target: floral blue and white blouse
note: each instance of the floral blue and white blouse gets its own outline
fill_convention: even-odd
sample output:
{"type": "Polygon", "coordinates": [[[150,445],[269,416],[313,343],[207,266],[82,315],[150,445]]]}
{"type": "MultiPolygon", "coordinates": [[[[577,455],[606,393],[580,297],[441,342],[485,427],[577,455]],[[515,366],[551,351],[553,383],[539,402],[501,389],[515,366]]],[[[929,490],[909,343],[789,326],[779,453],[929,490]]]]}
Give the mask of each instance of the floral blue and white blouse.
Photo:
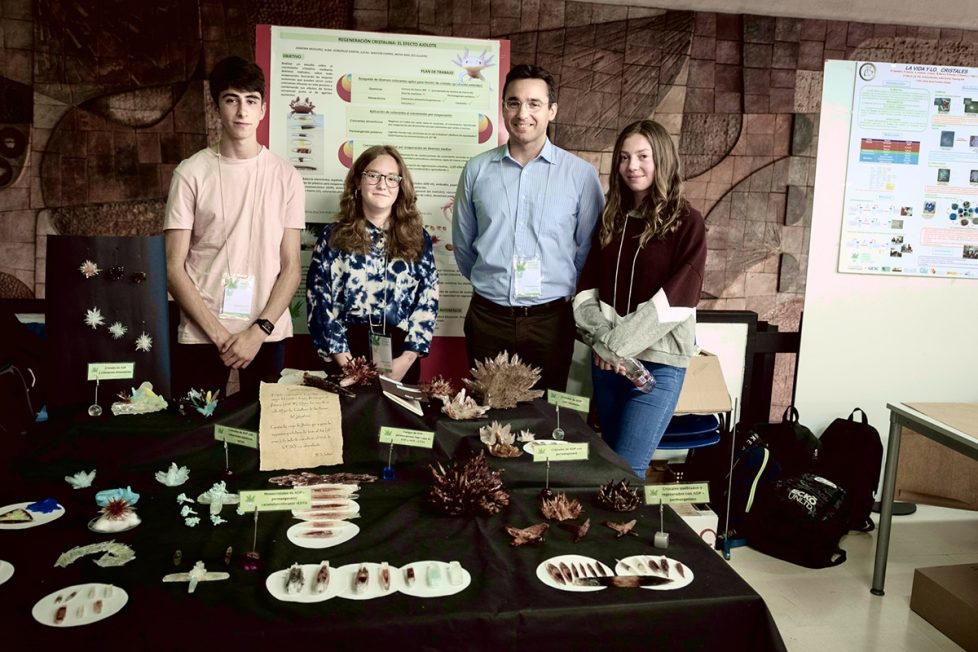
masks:
{"type": "Polygon", "coordinates": [[[331,248],[329,242],[333,224],[326,225],[316,244],[307,278],[308,325],[316,352],[326,360],[333,354],[350,351],[346,336],[346,323],[382,325],[386,311],[386,323],[405,332],[404,350],[413,351],[424,357],[428,354],[435,327],[438,308],[438,279],[430,236],[425,230],[422,256],[418,262],[408,262],[401,259],[387,259],[385,255],[386,233],[367,222],[372,245],[369,254],[351,253],[331,248]]]}

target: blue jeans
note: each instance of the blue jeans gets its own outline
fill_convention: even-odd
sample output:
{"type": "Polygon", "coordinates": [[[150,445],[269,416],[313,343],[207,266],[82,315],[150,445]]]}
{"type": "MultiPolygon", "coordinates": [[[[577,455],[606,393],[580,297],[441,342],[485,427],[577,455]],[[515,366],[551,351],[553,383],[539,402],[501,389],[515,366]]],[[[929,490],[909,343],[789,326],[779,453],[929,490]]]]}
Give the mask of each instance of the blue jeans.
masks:
{"type": "Polygon", "coordinates": [[[655,377],[656,385],[648,395],[636,389],[630,380],[612,371],[604,371],[592,365],[593,392],[597,412],[604,440],[619,456],[623,458],[639,477],[644,479],[649,463],[673,415],[684,380],[686,369],[658,363],[641,362],[655,377]]]}

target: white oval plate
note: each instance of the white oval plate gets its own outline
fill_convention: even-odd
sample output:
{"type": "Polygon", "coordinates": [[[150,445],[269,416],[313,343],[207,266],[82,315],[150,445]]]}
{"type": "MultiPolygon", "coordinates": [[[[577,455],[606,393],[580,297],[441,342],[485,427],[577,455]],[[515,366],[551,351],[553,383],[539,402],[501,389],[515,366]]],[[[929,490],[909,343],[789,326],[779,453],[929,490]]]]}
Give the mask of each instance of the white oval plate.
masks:
{"type": "Polygon", "coordinates": [[[13,576],[14,572],[14,566],[10,563],[4,560],[0,560],[0,586],[6,582],[13,576]]]}
{"type": "Polygon", "coordinates": [[[310,510],[292,510],[292,515],[296,518],[306,521],[317,520],[338,520],[355,516],[359,514],[359,506],[357,502],[349,499],[337,499],[333,500],[316,501],[312,504],[321,506],[310,510]],[[330,517],[316,516],[313,511],[329,511],[334,516],[330,517]],[[322,505],[334,505],[337,507],[322,507],[322,505]]]}
{"type": "Polygon", "coordinates": [[[141,522],[141,520],[124,528],[116,530],[100,530],[95,528],[94,526],[98,521],[102,517],[98,516],[91,519],[88,523],[88,529],[93,532],[100,534],[104,534],[113,535],[131,530],[138,526],[141,522]]]}
{"type": "MultiPolygon", "coordinates": [[[[66,509],[59,504],[57,509],[51,512],[45,513],[27,510],[32,516],[34,521],[24,522],[14,522],[0,523],[0,529],[14,530],[19,529],[27,529],[48,523],[57,519],[64,515],[66,509]]],[[[21,503],[11,504],[4,507],[0,508],[0,513],[4,513],[18,508],[26,510],[27,506],[38,501],[31,501],[21,503]]]]}
{"type": "Polygon", "coordinates": [[[542,439],[538,439],[527,442],[523,445],[523,450],[531,455],[534,454],[534,446],[538,446],[543,447],[557,445],[557,446],[572,443],[565,440],[542,439]]]}
{"type": "Polygon", "coordinates": [[[303,536],[303,532],[316,528],[311,527],[312,521],[302,521],[291,526],[287,532],[287,538],[294,544],[301,547],[311,549],[323,549],[339,545],[353,538],[359,533],[360,529],[356,524],[345,521],[332,521],[328,528],[323,528],[332,531],[333,536],[320,538],[303,536]]]}
{"type": "Polygon", "coordinates": [[[682,577],[676,569],[676,565],[682,563],[667,557],[652,555],[633,555],[618,561],[615,568],[616,574],[621,575],[632,575],[666,577],[670,577],[673,581],[667,584],[640,587],[645,589],[656,590],[673,590],[687,586],[692,582],[694,575],[693,571],[686,565],[682,564],[683,572],[682,577]],[[650,560],[660,565],[663,560],[667,560],[670,568],[668,575],[658,571],[654,571],[649,564],[650,560]],[[625,568],[623,564],[627,564],[631,570],[625,568]]]}
{"type": "Polygon", "coordinates": [[[605,589],[605,586],[578,586],[571,584],[560,584],[551,576],[546,567],[548,563],[558,566],[561,561],[568,565],[582,563],[585,567],[588,563],[592,564],[597,570],[602,571],[607,575],[611,575],[611,569],[594,558],[573,554],[565,554],[548,559],[538,565],[536,572],[538,579],[548,586],[560,590],[574,592],[592,592],[605,589]]]}
{"type": "MultiPolygon", "coordinates": [[[[317,491],[323,492],[332,495],[341,495],[346,498],[359,491],[360,487],[358,484],[320,484],[318,485],[308,485],[307,487],[310,491],[313,501],[317,501],[317,491]]],[[[333,498],[328,498],[325,500],[330,500],[333,498]]]]}
{"type": "Polygon", "coordinates": [[[289,569],[279,570],[269,575],[266,579],[266,588],[272,596],[281,601],[309,603],[324,601],[336,596],[340,588],[339,579],[335,569],[331,568],[330,573],[330,580],[325,591],[321,593],[314,593],[312,589],[318,571],[321,564],[302,564],[305,583],[302,593],[293,594],[285,592],[286,581],[288,577],[289,569]]]}
{"type": "Polygon", "coordinates": [[[32,615],[36,621],[44,625],[55,627],[70,627],[90,624],[107,618],[119,612],[128,601],[128,595],[125,590],[117,586],[99,583],[89,583],[70,586],[51,593],[38,601],[32,609],[32,615]],[[55,623],[56,610],[63,605],[67,607],[65,617],[61,623],[55,623]],[[103,601],[101,613],[95,614],[93,606],[97,599],[103,601]],[[112,591],[107,598],[105,594],[106,588],[112,591]],[[83,613],[79,617],[78,609],[83,606],[83,613]],[[59,596],[63,599],[60,603],[55,602],[59,596]],[[94,588],[93,598],[88,596],[94,588]],[[72,592],[76,592],[74,596],[69,598],[72,592]]]}
{"type": "Polygon", "coordinates": [[[380,586],[379,577],[380,563],[370,562],[364,562],[345,565],[336,569],[336,578],[338,582],[339,597],[354,600],[364,600],[387,596],[398,592],[401,588],[400,578],[402,573],[397,567],[389,565],[391,582],[388,590],[384,591],[380,586]],[[366,566],[369,572],[368,584],[359,592],[355,591],[354,584],[357,573],[361,566],[366,566]]]}
{"type": "Polygon", "coordinates": [[[459,593],[471,584],[471,574],[463,567],[461,568],[462,576],[462,583],[455,585],[450,584],[448,573],[450,562],[430,560],[413,562],[402,567],[399,572],[400,591],[404,594],[424,598],[441,597],[459,593]],[[441,583],[436,586],[430,586],[427,581],[427,575],[428,567],[432,564],[439,565],[441,573],[441,583]],[[404,578],[407,568],[414,567],[416,579],[411,587],[407,585],[404,578]]]}

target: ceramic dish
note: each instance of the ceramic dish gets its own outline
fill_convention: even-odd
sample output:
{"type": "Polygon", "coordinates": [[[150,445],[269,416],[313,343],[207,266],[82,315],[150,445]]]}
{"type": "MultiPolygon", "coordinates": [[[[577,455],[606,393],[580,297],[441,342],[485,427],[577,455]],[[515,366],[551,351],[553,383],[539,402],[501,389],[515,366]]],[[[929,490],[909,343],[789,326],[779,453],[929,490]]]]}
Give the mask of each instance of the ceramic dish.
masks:
{"type": "Polygon", "coordinates": [[[266,579],[266,588],[272,596],[281,601],[309,603],[325,601],[336,596],[341,586],[335,569],[330,570],[330,582],[322,593],[313,592],[313,586],[321,564],[302,564],[304,580],[304,586],[302,591],[298,593],[287,593],[285,588],[290,568],[279,570],[269,575],[266,579]]]}
{"type": "Polygon", "coordinates": [[[640,587],[651,590],[673,590],[687,586],[693,581],[694,573],[688,566],[668,557],[652,555],[633,555],[618,561],[615,568],[616,573],[620,575],[634,575],[668,577],[674,581],[666,584],[640,587]],[[669,569],[668,573],[664,573],[661,569],[664,559],[668,565],[669,569]],[[677,566],[681,564],[682,568],[682,575],[677,570],[677,566]],[[655,570],[657,565],[660,570],[655,570]]]}
{"type": "Polygon", "coordinates": [[[70,586],[51,593],[37,602],[32,609],[32,616],[41,624],[54,627],[70,627],[90,624],[107,618],[119,612],[128,601],[128,593],[119,587],[107,584],[89,583],[70,586]],[[62,619],[58,623],[57,613],[61,607],[65,608],[62,619]]]}
{"type": "Polygon", "coordinates": [[[540,439],[527,442],[523,445],[523,450],[533,456],[535,446],[545,447],[548,446],[557,446],[569,444],[570,442],[563,440],[555,440],[540,439]]]}
{"type": "Polygon", "coordinates": [[[538,565],[536,572],[538,579],[546,585],[559,590],[574,592],[592,592],[605,589],[605,586],[578,586],[566,583],[560,583],[553,578],[547,567],[548,563],[558,568],[562,562],[572,573],[575,564],[580,564],[579,568],[585,568],[585,576],[590,574],[588,570],[588,565],[594,568],[596,572],[606,575],[612,575],[611,569],[594,558],[573,554],[565,554],[548,559],[538,565]]]}
{"type": "Polygon", "coordinates": [[[56,510],[47,513],[28,510],[27,506],[33,504],[33,501],[13,504],[0,508],[0,513],[4,513],[16,509],[26,509],[31,515],[34,520],[26,522],[6,522],[0,523],[0,530],[6,530],[27,529],[48,523],[57,519],[64,515],[66,509],[59,504],[56,510]]]}
{"type": "Polygon", "coordinates": [[[316,527],[313,521],[302,521],[291,526],[287,532],[287,538],[294,544],[303,548],[316,549],[322,549],[337,546],[353,538],[359,533],[360,529],[356,524],[345,521],[332,521],[326,522],[326,526],[322,528],[316,527]],[[304,532],[318,529],[323,529],[331,531],[333,536],[323,537],[308,537],[303,535],[304,532]]]}
{"type": "Polygon", "coordinates": [[[310,510],[292,510],[292,515],[296,518],[307,521],[318,520],[338,520],[352,517],[359,514],[359,506],[357,502],[349,499],[328,499],[323,501],[314,501],[314,505],[316,504],[321,505],[310,510]],[[328,512],[330,516],[316,515],[317,510],[319,512],[328,512]],[[331,507],[326,507],[323,505],[331,505],[331,507]]]}
{"type": "Polygon", "coordinates": [[[396,567],[389,564],[390,576],[390,587],[386,590],[382,589],[379,579],[380,569],[380,563],[370,562],[349,564],[336,569],[336,579],[338,583],[338,597],[354,600],[366,600],[390,595],[398,592],[401,587],[401,571],[396,567]],[[367,584],[358,591],[355,587],[357,574],[362,566],[367,568],[369,574],[367,584]]]}
{"type": "Polygon", "coordinates": [[[471,584],[471,574],[464,568],[459,566],[461,582],[452,585],[449,571],[451,562],[429,560],[413,562],[402,567],[399,572],[400,592],[416,597],[429,598],[447,596],[461,592],[471,584]],[[428,580],[428,573],[432,565],[436,565],[441,579],[433,587],[428,580]],[[415,578],[414,582],[409,587],[406,581],[406,573],[410,567],[414,570],[415,578]]]}
{"type": "Polygon", "coordinates": [[[10,563],[4,560],[0,560],[0,586],[6,582],[13,576],[14,572],[14,566],[10,563]]]}

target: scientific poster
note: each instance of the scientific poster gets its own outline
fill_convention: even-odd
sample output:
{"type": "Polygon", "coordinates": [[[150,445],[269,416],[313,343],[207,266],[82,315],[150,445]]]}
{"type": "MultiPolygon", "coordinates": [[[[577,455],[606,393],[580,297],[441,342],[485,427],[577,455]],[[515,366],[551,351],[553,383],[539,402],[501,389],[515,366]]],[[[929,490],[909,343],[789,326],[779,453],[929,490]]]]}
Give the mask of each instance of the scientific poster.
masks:
{"type": "Polygon", "coordinates": [[[856,67],[843,224],[838,268],[839,272],[923,276],[978,278],[978,79],[978,69],[965,67],[859,62],[856,67]]]}
{"type": "Polygon", "coordinates": [[[451,223],[453,200],[459,176],[468,158],[506,141],[499,112],[501,85],[509,66],[508,42],[458,38],[268,26],[258,26],[258,58],[269,79],[267,139],[269,149],[292,163],[301,174],[306,190],[307,229],[302,238],[303,280],[291,308],[296,331],[305,333],[305,278],[314,245],[324,223],[333,221],[346,175],[358,155],[373,145],[389,144],[399,149],[412,176],[425,226],[435,242],[435,256],[440,278],[440,306],[436,336],[460,336],[472,286],[458,273],[451,247],[451,223]]]}

